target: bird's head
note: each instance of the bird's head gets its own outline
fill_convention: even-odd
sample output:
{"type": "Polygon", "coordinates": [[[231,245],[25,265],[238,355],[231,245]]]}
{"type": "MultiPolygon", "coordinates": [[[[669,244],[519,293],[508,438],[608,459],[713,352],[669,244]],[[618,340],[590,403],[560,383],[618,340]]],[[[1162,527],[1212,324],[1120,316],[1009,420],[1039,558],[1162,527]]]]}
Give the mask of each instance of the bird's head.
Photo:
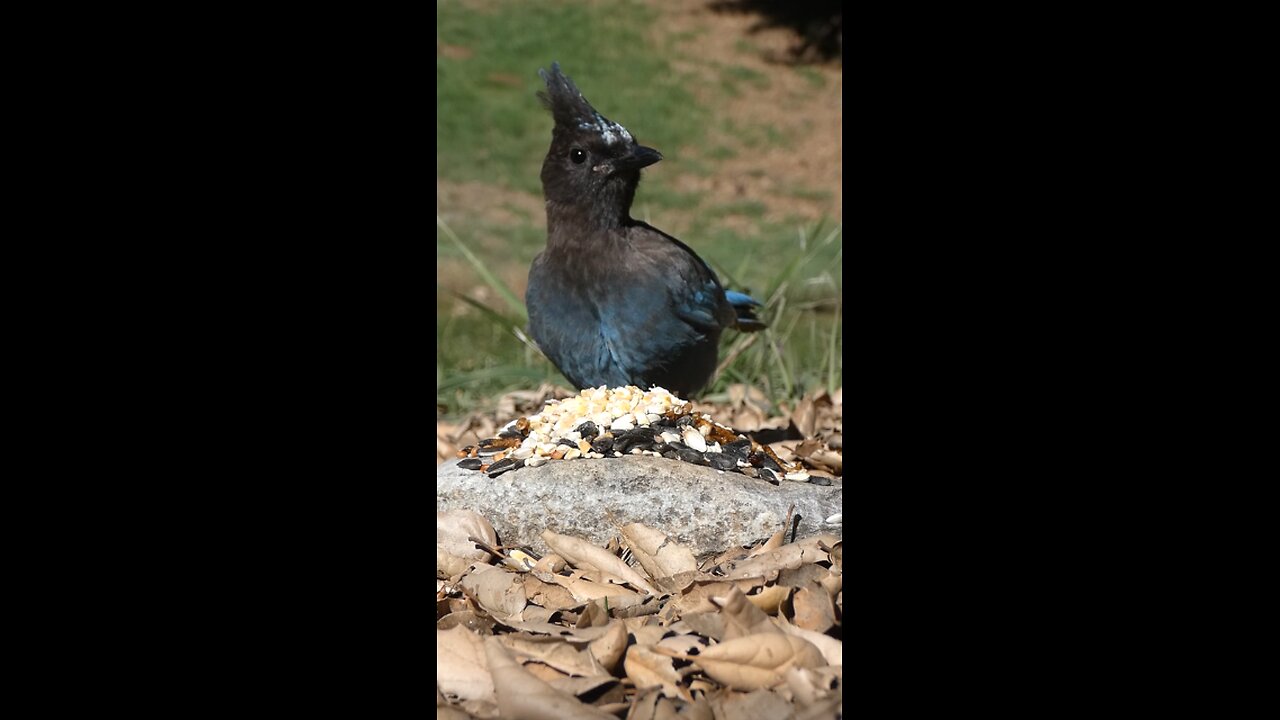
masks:
{"type": "Polygon", "coordinates": [[[662,157],[658,151],[640,145],[626,128],[609,120],[593,108],[569,78],[562,73],[558,63],[552,63],[551,71],[539,70],[547,89],[537,95],[551,112],[555,122],[550,149],[544,161],[541,175],[546,201],[582,210],[595,222],[609,224],[627,219],[642,168],[659,161],[662,157]]]}

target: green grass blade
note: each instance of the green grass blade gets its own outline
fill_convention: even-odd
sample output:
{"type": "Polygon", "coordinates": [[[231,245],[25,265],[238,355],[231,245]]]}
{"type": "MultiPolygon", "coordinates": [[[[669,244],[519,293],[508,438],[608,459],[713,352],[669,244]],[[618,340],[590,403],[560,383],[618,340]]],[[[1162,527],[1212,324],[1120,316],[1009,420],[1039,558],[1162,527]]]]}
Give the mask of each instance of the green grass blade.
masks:
{"type": "Polygon", "coordinates": [[[527,320],[527,312],[524,305],[507,286],[491,273],[488,269],[475,255],[466,244],[462,242],[442,218],[437,214],[437,225],[458,248],[484,281],[488,285],[500,296],[504,299],[515,315],[520,318],[518,325],[523,325],[527,320]]]}

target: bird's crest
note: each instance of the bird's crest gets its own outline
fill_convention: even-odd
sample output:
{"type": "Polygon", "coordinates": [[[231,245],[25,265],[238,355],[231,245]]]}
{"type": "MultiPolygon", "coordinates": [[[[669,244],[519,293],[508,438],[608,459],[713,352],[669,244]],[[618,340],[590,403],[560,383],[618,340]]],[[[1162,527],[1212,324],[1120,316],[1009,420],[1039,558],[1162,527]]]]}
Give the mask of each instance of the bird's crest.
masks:
{"type": "Polygon", "coordinates": [[[539,74],[546,84],[546,91],[538,93],[539,100],[552,112],[556,125],[554,133],[587,131],[597,133],[606,145],[634,142],[633,137],[624,127],[607,119],[592,107],[568,76],[563,74],[557,62],[552,62],[550,73],[540,68],[539,74]]]}

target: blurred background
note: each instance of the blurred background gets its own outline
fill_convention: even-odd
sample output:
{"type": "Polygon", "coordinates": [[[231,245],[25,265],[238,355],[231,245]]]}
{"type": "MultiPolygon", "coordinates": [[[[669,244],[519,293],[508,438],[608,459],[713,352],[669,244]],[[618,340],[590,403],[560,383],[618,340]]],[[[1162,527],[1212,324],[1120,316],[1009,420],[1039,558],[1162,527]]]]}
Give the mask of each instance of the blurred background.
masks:
{"type": "Polygon", "coordinates": [[[727,286],[763,300],[769,331],[748,336],[726,331],[721,347],[721,371],[702,399],[713,403],[748,390],[767,414],[786,412],[799,398],[842,388],[842,16],[838,1],[787,3],[752,0],[670,0],[658,2],[523,2],[488,0],[443,0],[436,5],[437,205],[437,421],[499,411],[499,399],[510,392],[569,383],[522,338],[528,265],[545,244],[545,219],[539,176],[553,122],[534,95],[543,86],[536,72],[556,60],[600,113],[626,127],[642,143],[662,151],[665,160],[645,171],[631,214],[683,240],[711,265],[727,286]]]}

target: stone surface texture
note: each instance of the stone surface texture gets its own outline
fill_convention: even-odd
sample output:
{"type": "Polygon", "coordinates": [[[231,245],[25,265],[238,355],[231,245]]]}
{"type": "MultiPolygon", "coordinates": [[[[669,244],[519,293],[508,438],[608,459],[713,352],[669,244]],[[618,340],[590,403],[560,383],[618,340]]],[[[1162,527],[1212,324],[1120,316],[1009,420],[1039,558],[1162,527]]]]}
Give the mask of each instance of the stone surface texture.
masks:
{"type": "Polygon", "coordinates": [[[670,459],[636,456],[623,458],[553,461],[536,468],[523,468],[491,478],[481,472],[458,468],[456,459],[437,466],[437,511],[470,509],[490,520],[504,545],[523,545],[543,554],[548,550],[539,537],[544,530],[583,537],[602,546],[627,523],[639,522],[659,530],[690,548],[699,559],[737,545],[747,545],[767,538],[781,528],[792,503],[800,518],[796,538],[827,532],[842,537],[842,526],[825,524],[825,519],[842,511],[842,480],[826,487],[783,480],[777,487],[763,480],[670,459]]]}

